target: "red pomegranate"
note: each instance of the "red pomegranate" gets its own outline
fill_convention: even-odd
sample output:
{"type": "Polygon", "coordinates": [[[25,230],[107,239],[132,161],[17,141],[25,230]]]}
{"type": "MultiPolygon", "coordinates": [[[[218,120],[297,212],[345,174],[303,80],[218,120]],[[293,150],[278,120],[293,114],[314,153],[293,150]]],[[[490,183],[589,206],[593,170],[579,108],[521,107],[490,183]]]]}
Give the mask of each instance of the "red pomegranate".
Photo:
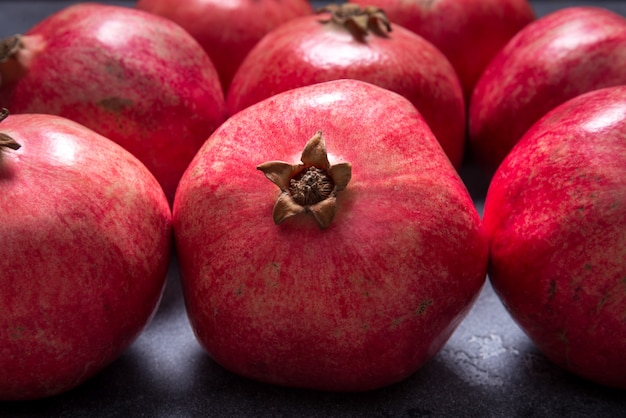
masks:
{"type": "Polygon", "coordinates": [[[0,104],[15,113],[44,113],[60,115],[78,122],[117,142],[136,156],[153,172],[171,200],[180,176],[202,143],[225,118],[224,97],[215,68],[198,43],[179,26],[163,18],[126,7],[83,3],[68,7],[50,16],[21,36],[5,39],[1,49],[5,54],[0,59],[0,104]]]}
{"type": "Polygon", "coordinates": [[[468,192],[420,114],[410,102],[398,94],[366,82],[344,79],[297,88],[275,95],[232,116],[205,143],[181,179],[172,211],[185,300],[191,324],[201,344],[219,364],[240,375],[275,384],[335,391],[354,391],[378,388],[406,378],[440,350],[472,305],[486,277],[487,243],[479,217],[468,192]]]}
{"type": "Polygon", "coordinates": [[[458,74],[463,88],[465,97],[468,103],[475,84],[488,63],[513,35],[535,19],[535,14],[528,0],[433,0],[429,1],[417,0],[352,0],[355,4],[376,6],[384,10],[390,21],[413,31],[432,43],[446,55],[458,74]]]}
{"type": "Polygon", "coordinates": [[[535,123],[506,158],[496,172],[488,191],[484,209],[484,223],[490,239],[491,265],[489,274],[495,289],[513,317],[547,357],[567,370],[604,385],[626,388],[626,184],[626,86],[617,86],[588,92],[562,104],[535,123]]]}
{"type": "Polygon", "coordinates": [[[418,35],[397,25],[391,27],[381,10],[374,8],[362,8],[353,4],[344,4],[340,6],[332,5],[322,9],[320,14],[293,19],[268,33],[250,52],[235,75],[227,96],[227,107],[231,115],[238,111],[279,92],[320,82],[348,78],[369,82],[400,94],[410,100],[419,110],[455,167],[460,167],[463,154],[466,130],[465,104],[459,79],[450,63],[438,49],[418,35]]]}
{"type": "Polygon", "coordinates": [[[202,46],[212,60],[219,74],[223,90],[227,91],[233,76],[245,56],[259,40],[273,28],[293,18],[314,13],[310,1],[304,0],[188,0],[184,1],[174,0],[138,0],[135,7],[173,20],[187,30],[202,46]]]}
{"type": "Polygon", "coordinates": [[[473,154],[489,170],[494,169],[534,122],[558,105],[582,93],[601,88],[626,83],[626,18],[604,8],[590,7],[572,7],[559,10],[534,21],[513,37],[487,67],[476,85],[469,109],[469,144],[473,154]]]}
{"type": "Polygon", "coordinates": [[[113,142],[70,120],[52,115],[10,115],[0,125],[0,239],[2,246],[0,270],[0,400],[19,400],[41,398],[66,391],[84,382],[118,357],[135,339],[150,320],[160,299],[167,272],[171,240],[171,217],[169,205],[158,182],[139,160],[113,142]]]}

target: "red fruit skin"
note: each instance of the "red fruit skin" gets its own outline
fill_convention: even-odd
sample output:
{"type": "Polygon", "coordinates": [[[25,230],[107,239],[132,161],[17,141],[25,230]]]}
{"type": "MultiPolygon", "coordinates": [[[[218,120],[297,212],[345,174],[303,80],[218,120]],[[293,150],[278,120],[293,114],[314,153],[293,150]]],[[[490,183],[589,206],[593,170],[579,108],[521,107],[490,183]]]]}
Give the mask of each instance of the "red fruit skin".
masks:
{"type": "Polygon", "coordinates": [[[381,387],[406,378],[440,350],[472,305],[486,278],[487,248],[482,225],[467,190],[419,113],[400,95],[358,80],[337,80],[299,88],[273,96],[229,118],[203,146],[181,180],[173,208],[174,227],[186,305],[191,323],[199,342],[219,364],[240,375],[275,384],[335,391],[359,391],[381,387]],[[299,161],[304,144],[319,128],[323,131],[331,163],[351,162],[353,180],[338,195],[338,210],[329,228],[321,230],[310,215],[295,216],[278,226],[272,222],[272,209],[280,191],[255,166],[269,160],[299,161]]]}
{"type": "Polygon", "coordinates": [[[512,38],[488,66],[476,85],[469,109],[469,146],[478,161],[482,162],[487,170],[494,170],[534,122],[558,105],[582,93],[601,88],[626,83],[626,19],[606,9],[590,7],[569,7],[549,14],[528,25],[512,38]]]}
{"type": "Polygon", "coordinates": [[[228,111],[231,115],[259,101],[286,90],[325,81],[348,78],[369,82],[403,95],[417,107],[455,167],[460,168],[465,143],[466,125],[465,103],[459,79],[450,63],[439,50],[418,35],[397,25],[393,26],[387,37],[368,35],[364,42],[357,40],[348,30],[333,24],[324,24],[319,21],[326,19],[328,15],[316,15],[294,19],[269,32],[250,52],[235,75],[226,99],[228,111]]]}
{"type": "Polygon", "coordinates": [[[227,91],[234,74],[246,55],[259,40],[273,28],[293,18],[314,13],[311,4],[306,0],[202,0],[187,0],[183,2],[176,0],[138,0],[135,7],[170,19],[182,26],[200,43],[213,62],[219,74],[223,91],[227,91]]]}
{"type": "Polygon", "coordinates": [[[136,158],[113,142],[72,121],[52,115],[11,115],[0,124],[0,131],[13,137],[22,146],[18,151],[4,151],[0,165],[0,240],[3,254],[0,258],[0,368],[0,400],[18,400],[42,398],[66,391],[84,382],[118,357],[135,339],[151,319],[160,299],[168,267],[171,241],[171,217],[169,205],[156,179],[136,158]]]}
{"type": "Polygon", "coordinates": [[[45,113],[59,115],[76,121],[117,142],[136,156],[151,170],[171,201],[180,176],[204,141],[225,118],[224,97],[215,68],[198,43],[179,26],[170,21],[148,13],[124,7],[85,3],[71,6],[52,15],[27,32],[25,42],[27,47],[17,58],[27,69],[18,75],[10,67],[14,62],[0,67],[3,82],[0,91],[0,104],[15,113],[45,113]]]}
{"type": "Polygon", "coordinates": [[[354,0],[350,2],[365,6],[370,5],[380,7],[392,22],[411,30],[429,41],[444,53],[455,69],[462,84],[466,102],[469,102],[474,86],[488,63],[513,35],[535,19],[535,14],[528,0],[433,0],[429,1],[417,0],[354,0]]]}
{"type": "Polygon", "coordinates": [[[484,209],[484,224],[490,240],[490,279],[496,291],[513,317],[546,356],[565,369],[604,385],[626,388],[626,201],[626,85],[593,91],[566,102],[548,114],[533,126],[510,153],[496,172],[488,191],[484,209]]]}

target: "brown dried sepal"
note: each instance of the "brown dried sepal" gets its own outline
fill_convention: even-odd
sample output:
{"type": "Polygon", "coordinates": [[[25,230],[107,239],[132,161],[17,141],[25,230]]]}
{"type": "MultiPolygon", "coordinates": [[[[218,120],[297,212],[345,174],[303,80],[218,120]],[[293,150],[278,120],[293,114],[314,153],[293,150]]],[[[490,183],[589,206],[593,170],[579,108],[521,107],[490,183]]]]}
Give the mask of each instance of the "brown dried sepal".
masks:
{"type": "MultiPolygon", "coordinates": [[[[16,150],[22,146],[18,143],[10,136],[0,132],[0,159],[2,158],[2,154],[6,148],[16,150]]],[[[0,122],[1,122],[8,117],[9,113],[8,109],[2,108],[0,111],[0,122]]]]}
{"type": "Polygon", "coordinates": [[[307,142],[301,156],[301,163],[291,164],[280,161],[269,161],[256,167],[263,172],[268,179],[278,186],[281,192],[274,206],[273,213],[274,222],[278,225],[288,218],[301,213],[309,213],[314,217],[322,229],[328,227],[334,217],[336,209],[336,194],[346,187],[351,178],[351,163],[342,163],[331,165],[328,159],[326,147],[321,131],[317,131],[315,135],[307,142]]]}
{"type": "Polygon", "coordinates": [[[18,34],[19,35],[14,35],[1,39],[0,40],[0,63],[4,62],[15,55],[18,50],[22,47],[22,36],[18,34]]]}
{"type": "Polygon", "coordinates": [[[366,6],[362,8],[358,5],[350,3],[339,4],[331,4],[318,9],[316,13],[331,13],[331,18],[327,20],[322,20],[322,23],[332,22],[347,28],[357,40],[364,41],[366,34],[373,33],[377,35],[386,37],[391,30],[391,25],[389,20],[384,11],[380,8],[373,6],[366,6]]]}

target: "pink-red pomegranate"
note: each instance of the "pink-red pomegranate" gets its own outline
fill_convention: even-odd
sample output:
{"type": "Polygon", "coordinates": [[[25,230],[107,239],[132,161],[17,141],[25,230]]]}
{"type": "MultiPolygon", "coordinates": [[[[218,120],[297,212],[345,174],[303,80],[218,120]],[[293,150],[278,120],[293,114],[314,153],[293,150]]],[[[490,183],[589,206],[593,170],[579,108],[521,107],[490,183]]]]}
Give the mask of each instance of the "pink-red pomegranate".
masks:
{"type": "Polygon", "coordinates": [[[564,103],[546,115],[530,129],[505,159],[496,172],[488,191],[484,211],[484,223],[490,239],[491,262],[489,275],[495,289],[513,317],[547,357],[567,370],[604,385],[626,388],[626,230],[626,86],[616,86],[589,92],[564,103]]]}
{"type": "Polygon", "coordinates": [[[167,273],[171,240],[171,217],[169,205],[159,183],[141,162],[117,144],[70,120],[52,115],[10,115],[0,123],[0,241],[3,247],[0,268],[0,400],[19,400],[41,398],[64,392],[84,382],[118,357],[136,338],[152,317],[160,298],[167,273]]]}
{"type": "Polygon", "coordinates": [[[320,82],[346,78],[362,80],[396,92],[404,96],[417,107],[455,167],[461,166],[465,141],[466,125],[465,103],[459,79],[451,64],[438,49],[418,35],[397,25],[390,26],[383,12],[376,8],[362,8],[353,4],[345,4],[340,6],[332,5],[322,10],[320,14],[293,19],[268,33],[250,52],[235,75],[227,96],[227,106],[230,115],[261,100],[283,91],[320,82]]]}
{"type": "Polygon", "coordinates": [[[352,3],[368,6],[377,6],[384,10],[390,21],[413,31],[432,43],[446,55],[458,74],[463,88],[466,101],[469,101],[474,85],[489,62],[513,35],[535,19],[535,14],[528,0],[353,0],[352,3]]]}
{"type": "Polygon", "coordinates": [[[604,8],[590,7],[571,7],[559,10],[534,21],[516,34],[488,65],[476,85],[470,105],[469,118],[469,141],[472,152],[488,171],[494,170],[534,122],[558,105],[582,93],[601,88],[626,83],[626,18],[604,8]]]}
{"type": "Polygon", "coordinates": [[[173,20],[187,30],[202,46],[213,62],[219,74],[223,90],[227,91],[233,76],[245,56],[259,40],[273,28],[293,18],[314,13],[311,4],[306,0],[227,0],[138,0],[135,7],[173,20]]]}
{"type": "Polygon", "coordinates": [[[8,108],[13,113],[44,113],[60,115],[78,122],[117,142],[140,159],[156,176],[168,197],[172,200],[178,180],[202,143],[225,118],[224,96],[213,64],[197,42],[179,26],[167,19],[126,7],[83,3],[68,7],[48,17],[21,36],[5,39],[1,49],[5,55],[0,58],[0,105],[8,108]]]}
{"type": "Polygon", "coordinates": [[[173,207],[174,228],[187,311],[198,341],[219,364],[240,375],[275,384],[335,391],[354,391],[378,388],[406,378],[440,350],[472,305],[486,277],[487,244],[480,220],[468,192],[428,126],[410,102],[398,94],[366,82],[344,79],[297,88],[275,95],[232,116],[205,143],[182,178],[173,207]]]}

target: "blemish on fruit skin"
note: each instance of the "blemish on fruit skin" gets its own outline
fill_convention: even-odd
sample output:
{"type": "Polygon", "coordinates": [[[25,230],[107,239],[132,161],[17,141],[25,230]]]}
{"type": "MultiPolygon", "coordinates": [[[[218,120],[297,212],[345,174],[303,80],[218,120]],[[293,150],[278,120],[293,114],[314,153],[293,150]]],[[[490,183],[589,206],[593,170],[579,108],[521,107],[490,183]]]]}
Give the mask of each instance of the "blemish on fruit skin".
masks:
{"type": "Polygon", "coordinates": [[[413,310],[410,314],[401,316],[393,319],[391,325],[391,329],[394,329],[401,325],[404,321],[406,319],[410,316],[420,316],[424,315],[428,308],[428,307],[432,306],[434,302],[433,299],[423,299],[419,304],[417,308],[413,310]]]}
{"type": "Polygon", "coordinates": [[[570,357],[571,346],[568,335],[567,334],[567,329],[563,329],[563,330],[557,332],[556,335],[557,340],[561,343],[562,343],[564,352],[564,356],[566,364],[571,364],[570,357]]]}
{"type": "Polygon", "coordinates": [[[396,328],[404,321],[404,317],[399,317],[401,318],[395,318],[392,322],[391,330],[396,328]]]}
{"type": "Polygon", "coordinates": [[[263,270],[263,279],[267,287],[274,288],[278,286],[280,274],[280,264],[276,262],[269,262],[263,270]]]}
{"type": "Polygon", "coordinates": [[[26,329],[22,326],[17,326],[10,336],[11,338],[11,340],[17,340],[21,338],[25,330],[26,329]]]}
{"type": "Polygon", "coordinates": [[[421,301],[419,306],[418,307],[414,312],[415,315],[419,316],[423,315],[426,311],[428,307],[432,305],[434,301],[431,299],[427,299],[421,301]]]}
{"type": "Polygon", "coordinates": [[[578,301],[580,298],[581,293],[583,292],[582,287],[582,286],[578,285],[580,286],[576,286],[574,290],[574,294],[572,297],[572,298],[574,301],[578,301]]]}
{"type": "Polygon", "coordinates": [[[602,297],[598,303],[596,307],[596,313],[599,313],[605,304],[609,296],[609,293],[605,293],[602,297]]]}
{"type": "Polygon", "coordinates": [[[550,301],[554,299],[556,292],[556,280],[552,279],[549,284],[548,295],[548,300],[550,301]]]}
{"type": "Polygon", "coordinates": [[[98,106],[106,110],[113,112],[118,113],[122,111],[127,108],[131,107],[134,101],[120,97],[108,97],[97,102],[98,106]]]}
{"type": "MultiPolygon", "coordinates": [[[[615,287],[607,291],[605,291],[596,305],[596,309],[595,311],[598,315],[600,312],[611,298],[616,296],[619,297],[621,291],[626,293],[626,289],[620,289],[616,287],[620,285],[626,286],[626,277],[623,277],[617,284],[615,287]]],[[[624,319],[626,323],[626,316],[624,319]]],[[[626,313],[626,310],[623,311],[626,313]]]]}

